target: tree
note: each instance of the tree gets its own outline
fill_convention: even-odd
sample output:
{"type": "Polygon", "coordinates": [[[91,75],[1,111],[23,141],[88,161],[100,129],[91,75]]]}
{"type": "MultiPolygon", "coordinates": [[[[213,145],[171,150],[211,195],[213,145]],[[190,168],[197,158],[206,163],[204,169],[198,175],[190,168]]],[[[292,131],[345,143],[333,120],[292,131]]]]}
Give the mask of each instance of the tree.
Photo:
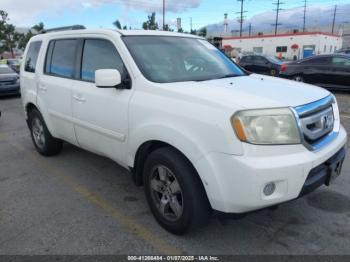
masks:
{"type": "Polygon", "coordinates": [[[122,29],[122,27],[119,21],[120,20],[115,20],[117,21],[113,22],[113,25],[118,29],[122,29]]]}
{"type": "Polygon", "coordinates": [[[207,33],[207,28],[205,27],[203,28],[202,28],[198,31],[198,35],[204,37],[206,37],[207,33]]]}
{"type": "Polygon", "coordinates": [[[13,58],[14,56],[14,48],[16,47],[21,35],[15,31],[15,26],[11,24],[8,23],[9,19],[8,17],[8,13],[2,10],[0,10],[0,39],[2,39],[3,45],[1,49],[4,49],[1,51],[10,51],[13,58]]]}
{"type": "Polygon", "coordinates": [[[32,27],[32,29],[36,31],[38,34],[43,33],[43,32],[45,28],[43,27],[45,27],[43,22],[41,22],[37,24],[32,27]]]}
{"type": "Polygon", "coordinates": [[[26,46],[32,36],[34,36],[34,35],[30,29],[26,34],[22,34],[21,33],[20,38],[18,42],[18,48],[21,49],[25,49],[26,46]]]}
{"type": "Polygon", "coordinates": [[[170,28],[171,27],[167,24],[165,24],[164,27],[164,31],[169,31],[173,32],[174,30],[170,28]]]}
{"type": "Polygon", "coordinates": [[[197,30],[195,29],[192,30],[191,28],[190,34],[195,35],[197,35],[197,30]]]}
{"type": "Polygon", "coordinates": [[[144,30],[157,30],[158,28],[158,23],[156,21],[156,14],[153,12],[149,17],[148,15],[148,20],[142,24],[144,25],[142,26],[144,30]]]}
{"type": "Polygon", "coordinates": [[[127,26],[125,25],[123,28],[123,30],[128,30],[127,26]]]}
{"type": "Polygon", "coordinates": [[[181,28],[179,28],[178,31],[178,33],[184,33],[184,30],[181,28]]]}

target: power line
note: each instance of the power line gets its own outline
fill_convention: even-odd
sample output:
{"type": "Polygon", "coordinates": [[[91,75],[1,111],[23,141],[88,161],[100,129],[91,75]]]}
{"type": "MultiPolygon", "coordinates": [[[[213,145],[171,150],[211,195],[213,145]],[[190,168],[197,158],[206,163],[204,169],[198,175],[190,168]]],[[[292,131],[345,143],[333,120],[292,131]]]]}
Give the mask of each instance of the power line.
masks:
{"type": "Polygon", "coordinates": [[[335,23],[336,19],[337,9],[337,5],[335,5],[333,17],[332,28],[332,35],[334,32],[335,23]]]}
{"type": "Polygon", "coordinates": [[[247,12],[245,11],[244,10],[244,1],[246,0],[238,0],[236,1],[241,2],[241,11],[236,13],[240,14],[240,17],[238,21],[240,24],[240,37],[242,37],[243,26],[244,18],[243,14],[247,12]]]}
{"type": "Polygon", "coordinates": [[[307,31],[306,30],[306,14],[307,4],[307,0],[302,1],[304,2],[304,7],[303,22],[303,32],[307,31]]]}
{"type": "Polygon", "coordinates": [[[279,19],[279,12],[284,9],[280,8],[281,5],[285,3],[281,2],[279,1],[281,0],[276,0],[278,1],[272,4],[276,5],[276,9],[273,9],[273,11],[276,11],[276,21],[274,27],[275,25],[275,35],[277,35],[278,26],[282,24],[278,23],[279,19]]]}

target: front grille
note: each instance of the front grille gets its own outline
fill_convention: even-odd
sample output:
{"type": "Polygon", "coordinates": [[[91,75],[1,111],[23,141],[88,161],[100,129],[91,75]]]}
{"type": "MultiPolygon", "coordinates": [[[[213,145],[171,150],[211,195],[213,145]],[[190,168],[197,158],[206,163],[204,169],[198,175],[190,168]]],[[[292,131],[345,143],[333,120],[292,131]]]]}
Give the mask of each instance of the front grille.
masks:
{"type": "Polygon", "coordinates": [[[306,105],[300,106],[295,109],[298,119],[300,130],[304,144],[311,149],[313,149],[325,139],[333,132],[335,119],[334,117],[333,106],[334,100],[332,95],[321,100],[306,105]]]}

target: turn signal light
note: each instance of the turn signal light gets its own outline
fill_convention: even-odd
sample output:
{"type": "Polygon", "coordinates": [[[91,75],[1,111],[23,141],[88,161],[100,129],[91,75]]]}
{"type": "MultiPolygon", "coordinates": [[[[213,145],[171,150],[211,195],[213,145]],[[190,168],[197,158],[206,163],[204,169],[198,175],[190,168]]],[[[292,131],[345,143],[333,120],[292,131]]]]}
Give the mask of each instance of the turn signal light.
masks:
{"type": "Polygon", "coordinates": [[[247,140],[247,138],[244,130],[243,125],[241,121],[238,117],[234,117],[236,118],[233,118],[233,123],[232,123],[234,127],[234,129],[236,132],[236,134],[240,140],[246,142],[247,140]]]}

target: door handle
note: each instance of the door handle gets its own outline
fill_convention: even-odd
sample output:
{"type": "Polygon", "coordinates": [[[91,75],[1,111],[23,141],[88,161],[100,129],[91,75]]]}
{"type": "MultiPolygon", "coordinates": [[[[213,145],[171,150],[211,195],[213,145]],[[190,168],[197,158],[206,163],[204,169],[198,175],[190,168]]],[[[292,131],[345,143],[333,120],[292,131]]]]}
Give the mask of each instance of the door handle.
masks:
{"type": "Polygon", "coordinates": [[[39,87],[38,87],[40,91],[47,91],[48,90],[46,86],[42,84],[39,84],[39,87]]]}
{"type": "Polygon", "coordinates": [[[86,99],[77,95],[73,95],[73,97],[76,101],[81,102],[86,102],[86,99]]]}

